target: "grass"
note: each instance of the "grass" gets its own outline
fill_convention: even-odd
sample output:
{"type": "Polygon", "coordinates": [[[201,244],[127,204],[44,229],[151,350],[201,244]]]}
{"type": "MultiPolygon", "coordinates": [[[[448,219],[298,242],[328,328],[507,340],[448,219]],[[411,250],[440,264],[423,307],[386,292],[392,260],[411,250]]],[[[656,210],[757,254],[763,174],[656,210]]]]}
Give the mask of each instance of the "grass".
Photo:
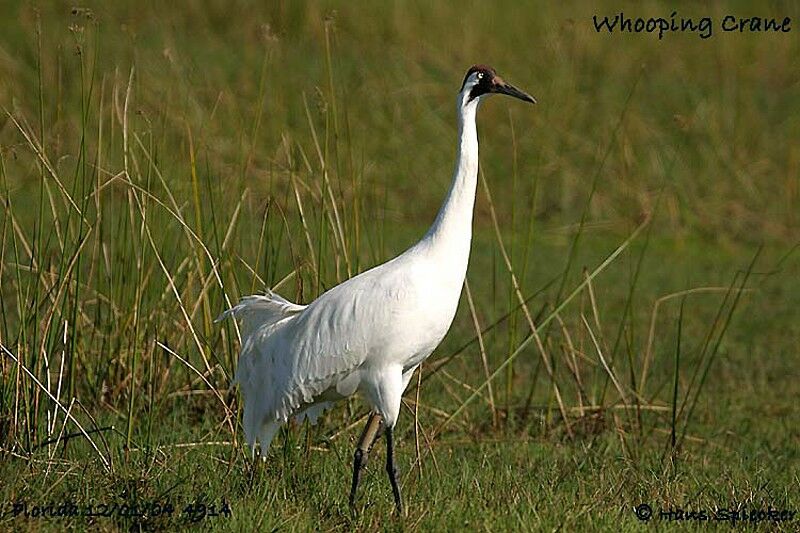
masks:
{"type": "MultiPolygon", "coordinates": [[[[791,65],[800,45],[790,35],[720,34],[706,41],[691,35],[596,35],[590,17],[619,7],[483,5],[275,3],[268,6],[190,1],[178,8],[128,3],[10,4],[0,32],[0,327],[0,428],[2,528],[23,530],[100,529],[411,529],[641,529],[633,508],[645,502],[658,512],[799,507],[797,382],[800,156],[796,143],[800,80],[791,65]],[[237,297],[270,287],[300,303],[406,248],[427,229],[449,183],[455,140],[454,95],[467,65],[486,61],[541,102],[535,109],[497,98],[480,109],[481,168],[468,285],[452,330],[407,390],[398,430],[398,460],[408,512],[395,518],[380,445],[374,452],[355,514],[346,507],[349,467],[366,408],[357,398],[333,410],[316,426],[291,426],[276,439],[267,463],[254,465],[243,447],[239,396],[230,386],[239,347],[235,324],[213,322],[237,297]],[[37,518],[64,503],[119,506],[110,516],[37,518]],[[123,517],[122,504],[144,506],[144,515],[123,517]],[[232,516],[202,516],[225,502],[232,516]]],[[[686,16],[714,16],[753,9],[735,1],[686,16]]],[[[637,7],[644,16],[664,16],[673,8],[653,2],[637,7]]],[[[799,17],[796,7],[768,14],[799,17]]],[[[797,522],[759,525],[794,530],[797,522]]]]}

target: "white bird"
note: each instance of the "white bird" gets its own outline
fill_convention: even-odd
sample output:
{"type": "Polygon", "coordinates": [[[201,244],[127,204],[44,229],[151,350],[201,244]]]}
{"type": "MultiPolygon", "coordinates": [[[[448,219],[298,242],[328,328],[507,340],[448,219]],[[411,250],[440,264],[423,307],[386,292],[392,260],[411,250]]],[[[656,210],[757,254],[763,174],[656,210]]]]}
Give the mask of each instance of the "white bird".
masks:
{"type": "Polygon", "coordinates": [[[484,97],[497,92],[533,103],[537,100],[502,80],[491,67],[476,64],[467,71],[457,99],[459,122],[459,147],[452,184],[437,217],[422,239],[403,253],[328,290],[308,305],[297,305],[272,292],[245,297],[222,317],[232,315],[241,320],[242,342],[236,377],[244,398],[244,428],[247,441],[255,454],[257,439],[263,459],[277,430],[291,417],[313,421],[335,401],[361,391],[373,411],[355,452],[350,504],[354,505],[357,486],[370,449],[384,426],[387,446],[387,469],[398,513],[403,510],[393,457],[393,431],[401,406],[401,397],[415,369],[435,350],[449,329],[455,315],[467,269],[471,240],[471,229],[478,170],[477,108],[484,97]]]}

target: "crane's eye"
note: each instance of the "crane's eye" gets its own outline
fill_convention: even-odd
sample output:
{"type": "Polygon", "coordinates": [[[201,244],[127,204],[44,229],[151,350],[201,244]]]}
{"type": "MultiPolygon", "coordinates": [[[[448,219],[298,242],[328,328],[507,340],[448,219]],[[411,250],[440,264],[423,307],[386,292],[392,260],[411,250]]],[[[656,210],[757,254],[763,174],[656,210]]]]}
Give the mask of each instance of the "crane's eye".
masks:
{"type": "Polygon", "coordinates": [[[479,80],[483,79],[483,75],[484,76],[482,72],[478,72],[477,75],[477,79],[479,80]]]}

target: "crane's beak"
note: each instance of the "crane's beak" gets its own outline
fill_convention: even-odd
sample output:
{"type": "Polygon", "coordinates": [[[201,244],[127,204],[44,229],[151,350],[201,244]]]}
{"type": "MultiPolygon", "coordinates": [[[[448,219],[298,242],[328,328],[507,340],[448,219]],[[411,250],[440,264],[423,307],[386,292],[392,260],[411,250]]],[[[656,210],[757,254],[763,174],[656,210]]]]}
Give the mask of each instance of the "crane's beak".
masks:
{"type": "Polygon", "coordinates": [[[491,92],[508,95],[533,104],[537,103],[536,99],[532,96],[518,89],[512,85],[507,83],[499,77],[495,77],[492,83],[491,92]]]}

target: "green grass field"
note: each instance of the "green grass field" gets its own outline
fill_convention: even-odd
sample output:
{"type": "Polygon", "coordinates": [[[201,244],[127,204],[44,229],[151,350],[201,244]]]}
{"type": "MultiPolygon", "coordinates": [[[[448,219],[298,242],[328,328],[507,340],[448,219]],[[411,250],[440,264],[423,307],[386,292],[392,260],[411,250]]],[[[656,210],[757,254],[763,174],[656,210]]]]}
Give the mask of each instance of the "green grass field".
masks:
{"type": "Polygon", "coordinates": [[[636,5],[496,2],[188,2],[173,7],[154,2],[5,3],[0,28],[0,456],[0,530],[361,530],[702,530],[734,527],[795,531],[800,518],[724,521],[724,510],[800,511],[800,434],[798,342],[800,338],[800,10],[797,5],[736,2],[680,7],[677,17],[792,17],[790,33],[666,33],[596,33],[591,16],[669,17],[675,6],[652,1],[636,5]],[[240,343],[233,323],[213,320],[241,296],[269,288],[305,304],[330,287],[403,251],[425,232],[448,188],[456,146],[455,97],[466,68],[481,61],[540,100],[536,107],[497,97],[484,104],[479,114],[481,166],[470,267],[458,314],[448,336],[408,387],[396,435],[406,514],[395,517],[381,443],[374,449],[354,513],[347,504],[353,450],[368,409],[359,398],[337,406],[317,426],[291,425],[275,439],[267,461],[253,463],[243,443],[240,397],[230,386],[240,343]],[[88,510],[97,516],[50,516],[88,510]],[[678,521],[677,510],[696,513],[678,521]]]}

